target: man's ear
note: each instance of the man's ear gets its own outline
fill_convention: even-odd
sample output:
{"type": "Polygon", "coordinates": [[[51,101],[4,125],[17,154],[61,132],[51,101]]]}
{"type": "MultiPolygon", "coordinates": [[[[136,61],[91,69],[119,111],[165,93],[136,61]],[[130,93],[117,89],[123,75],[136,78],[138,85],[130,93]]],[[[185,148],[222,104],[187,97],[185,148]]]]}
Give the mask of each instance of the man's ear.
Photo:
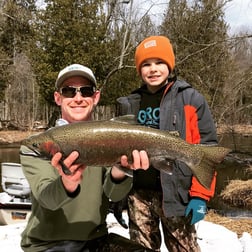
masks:
{"type": "Polygon", "coordinates": [[[61,100],[61,96],[59,92],[55,91],[54,93],[54,97],[55,103],[59,106],[61,106],[61,102],[62,104],[61,100]]]}
{"type": "Polygon", "coordinates": [[[99,103],[100,97],[101,94],[99,90],[97,90],[94,95],[94,99],[93,97],[94,101],[94,104],[95,106],[99,103]]]}

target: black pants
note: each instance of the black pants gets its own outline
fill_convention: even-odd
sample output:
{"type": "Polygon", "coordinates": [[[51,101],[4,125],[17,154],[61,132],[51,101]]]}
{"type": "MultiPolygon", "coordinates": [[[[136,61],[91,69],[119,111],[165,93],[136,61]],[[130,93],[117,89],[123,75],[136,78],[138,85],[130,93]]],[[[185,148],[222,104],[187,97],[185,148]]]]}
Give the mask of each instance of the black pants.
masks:
{"type": "Polygon", "coordinates": [[[63,241],[51,248],[46,250],[45,252],[143,252],[154,251],[149,249],[148,249],[126,238],[113,233],[111,233],[107,235],[100,238],[89,241],[63,241]]]}

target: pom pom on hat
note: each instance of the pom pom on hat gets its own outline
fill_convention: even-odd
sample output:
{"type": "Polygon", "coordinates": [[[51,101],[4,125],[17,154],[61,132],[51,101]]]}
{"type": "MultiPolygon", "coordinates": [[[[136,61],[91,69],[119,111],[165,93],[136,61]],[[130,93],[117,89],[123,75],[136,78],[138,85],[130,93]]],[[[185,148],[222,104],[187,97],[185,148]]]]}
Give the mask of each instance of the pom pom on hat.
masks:
{"type": "Polygon", "coordinates": [[[175,64],[175,57],[172,46],[169,39],[167,37],[163,36],[151,36],[145,39],[137,46],[135,54],[135,63],[138,74],[140,74],[140,68],[143,61],[152,58],[158,58],[164,61],[168,66],[170,71],[174,70],[175,64]]]}

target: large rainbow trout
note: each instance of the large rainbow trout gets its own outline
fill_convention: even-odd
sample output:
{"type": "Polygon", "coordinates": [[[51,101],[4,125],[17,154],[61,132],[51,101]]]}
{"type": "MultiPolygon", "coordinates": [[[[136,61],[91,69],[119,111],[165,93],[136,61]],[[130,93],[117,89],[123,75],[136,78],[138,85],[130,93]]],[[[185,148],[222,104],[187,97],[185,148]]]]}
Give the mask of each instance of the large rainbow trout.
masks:
{"type": "MultiPolygon", "coordinates": [[[[223,161],[224,157],[230,152],[230,149],[216,146],[196,145],[189,144],[180,138],[168,132],[133,124],[124,123],[110,120],[111,121],[99,121],[79,122],[52,128],[42,133],[35,135],[23,140],[21,144],[26,146],[33,151],[33,154],[29,153],[20,153],[24,155],[34,155],[38,157],[50,158],[57,152],[63,153],[63,157],[67,157],[71,152],[75,150],[79,152],[79,158],[75,161],[90,166],[111,166],[120,160],[121,155],[126,155],[130,158],[133,150],[146,150],[148,154],[150,161],[154,168],[172,174],[172,167],[168,162],[179,160],[185,163],[191,170],[194,175],[204,187],[209,188],[214,174],[216,165],[223,161]]],[[[65,173],[67,171],[65,166],[65,173]]]]}

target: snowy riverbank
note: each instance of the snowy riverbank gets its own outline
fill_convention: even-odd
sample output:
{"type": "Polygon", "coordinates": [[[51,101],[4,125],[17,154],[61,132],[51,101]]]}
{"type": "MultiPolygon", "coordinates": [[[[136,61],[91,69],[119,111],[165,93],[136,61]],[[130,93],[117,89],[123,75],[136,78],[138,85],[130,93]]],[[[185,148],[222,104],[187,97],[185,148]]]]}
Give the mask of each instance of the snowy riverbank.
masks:
{"type": "MultiPolygon", "coordinates": [[[[238,238],[237,234],[222,226],[206,221],[201,221],[196,225],[198,237],[198,241],[201,248],[202,252],[221,252],[225,251],[232,252],[252,252],[252,238],[250,234],[246,232],[244,232],[241,238],[238,238]]],[[[19,244],[20,242],[20,235],[24,228],[27,223],[23,223],[19,224],[15,224],[3,226],[0,226],[0,247],[2,252],[22,252],[19,244]]],[[[121,227],[117,222],[112,214],[108,214],[107,220],[109,227],[110,232],[113,232],[128,237],[128,230],[121,227]]],[[[162,243],[161,252],[167,252],[167,250],[162,243]]],[[[127,215],[125,213],[123,218],[127,219],[127,215]]]]}

